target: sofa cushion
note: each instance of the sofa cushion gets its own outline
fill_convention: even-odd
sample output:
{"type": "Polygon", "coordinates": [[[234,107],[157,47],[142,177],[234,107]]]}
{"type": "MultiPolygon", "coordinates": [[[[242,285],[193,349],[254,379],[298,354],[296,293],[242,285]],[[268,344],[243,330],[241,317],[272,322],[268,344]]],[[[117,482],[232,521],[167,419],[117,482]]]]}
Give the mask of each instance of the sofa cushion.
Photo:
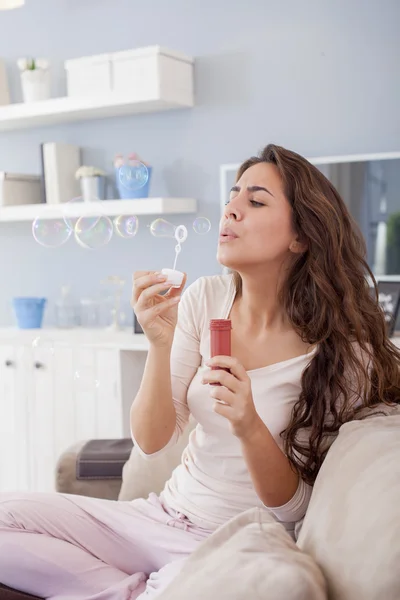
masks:
{"type": "Polygon", "coordinates": [[[132,438],[124,438],[122,439],[93,439],[86,442],[80,450],[77,457],[76,472],[77,479],[83,480],[88,479],[92,480],[121,479],[124,465],[129,458],[133,445],[132,438]]]}
{"type": "Polygon", "coordinates": [[[151,492],[159,494],[163,489],[166,482],[170,477],[174,469],[180,464],[182,453],[187,445],[189,436],[196,423],[191,421],[179,439],[176,445],[170,447],[154,457],[147,458],[140,453],[136,446],[133,447],[128,460],[123,467],[122,478],[122,483],[119,495],[119,500],[132,500],[138,498],[147,498],[151,492]]]}
{"type": "Polygon", "coordinates": [[[107,479],[103,480],[91,479],[78,479],[76,471],[77,460],[78,456],[81,451],[84,444],[83,442],[79,442],[70,447],[62,453],[57,462],[56,471],[56,491],[62,493],[100,498],[112,500],[117,500],[121,486],[121,479],[107,479]]]}
{"type": "Polygon", "coordinates": [[[213,533],[185,562],[180,574],[160,596],[160,600],[203,600],[209,598],[224,600],[326,600],[326,587],[323,575],[311,557],[300,551],[282,525],[267,511],[255,508],[247,511],[236,517],[213,533]]]}
{"type": "Polygon", "coordinates": [[[400,600],[399,566],[400,562],[400,414],[396,408],[390,416],[377,416],[343,425],[336,440],[330,449],[316,481],[310,503],[298,540],[299,547],[313,556],[324,572],[328,585],[330,600],[400,600]]]}

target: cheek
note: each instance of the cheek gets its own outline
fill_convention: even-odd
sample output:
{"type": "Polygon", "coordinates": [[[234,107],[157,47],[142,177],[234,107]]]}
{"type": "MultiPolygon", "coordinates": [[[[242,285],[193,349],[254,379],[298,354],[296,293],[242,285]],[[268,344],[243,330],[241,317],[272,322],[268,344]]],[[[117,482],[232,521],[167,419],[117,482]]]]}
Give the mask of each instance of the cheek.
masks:
{"type": "Polygon", "coordinates": [[[257,246],[257,248],[263,248],[263,253],[270,254],[271,250],[277,252],[286,251],[290,244],[293,235],[290,221],[282,215],[275,215],[267,220],[260,221],[254,224],[250,239],[252,239],[257,246]]]}

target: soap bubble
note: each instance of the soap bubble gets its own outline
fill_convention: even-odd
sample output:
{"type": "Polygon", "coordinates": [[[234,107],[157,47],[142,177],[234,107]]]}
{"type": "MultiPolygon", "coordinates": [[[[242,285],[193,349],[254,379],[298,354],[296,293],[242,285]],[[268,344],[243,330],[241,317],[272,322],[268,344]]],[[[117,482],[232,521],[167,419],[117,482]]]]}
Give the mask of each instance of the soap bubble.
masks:
{"type": "Polygon", "coordinates": [[[73,231],[74,231],[76,224],[79,219],[80,213],[80,206],[76,206],[83,203],[83,197],[76,197],[63,204],[62,209],[63,214],[63,218],[67,226],[73,231]]]}
{"type": "Polygon", "coordinates": [[[33,339],[32,344],[32,348],[35,349],[43,349],[47,352],[52,356],[55,354],[55,350],[53,341],[49,340],[40,336],[38,336],[33,339]]]}
{"type": "Polygon", "coordinates": [[[103,247],[109,243],[113,234],[113,226],[111,220],[106,216],[96,216],[83,216],[79,218],[75,226],[75,239],[80,246],[86,249],[95,249],[103,247]]]}
{"type": "Polygon", "coordinates": [[[150,231],[153,236],[158,237],[166,237],[170,238],[175,239],[176,226],[162,218],[158,218],[150,224],[150,231]]]}
{"type": "Polygon", "coordinates": [[[54,248],[59,247],[66,243],[72,234],[72,230],[66,223],[63,218],[45,219],[38,217],[33,221],[32,228],[32,233],[35,240],[37,242],[41,245],[48,248],[54,248]]]}
{"type": "Polygon", "coordinates": [[[187,238],[188,233],[187,228],[183,225],[176,226],[162,218],[159,218],[152,222],[150,226],[150,231],[153,236],[158,237],[166,237],[174,239],[179,243],[183,243],[187,238]]]}
{"type": "Polygon", "coordinates": [[[208,218],[202,217],[197,217],[193,223],[193,230],[198,234],[202,235],[206,234],[210,231],[211,227],[211,223],[208,218]]]}
{"type": "Polygon", "coordinates": [[[139,225],[139,221],[137,217],[132,215],[122,215],[114,218],[114,227],[117,234],[121,237],[125,239],[131,238],[135,236],[138,230],[139,225]]]}
{"type": "Polygon", "coordinates": [[[100,382],[90,368],[88,372],[77,370],[74,374],[74,381],[77,388],[81,391],[91,391],[100,387],[100,382]]]}
{"type": "Polygon", "coordinates": [[[128,165],[122,165],[118,170],[118,177],[120,182],[123,187],[129,190],[136,190],[141,188],[147,183],[149,176],[148,168],[141,162],[136,160],[132,160],[128,165]]]}

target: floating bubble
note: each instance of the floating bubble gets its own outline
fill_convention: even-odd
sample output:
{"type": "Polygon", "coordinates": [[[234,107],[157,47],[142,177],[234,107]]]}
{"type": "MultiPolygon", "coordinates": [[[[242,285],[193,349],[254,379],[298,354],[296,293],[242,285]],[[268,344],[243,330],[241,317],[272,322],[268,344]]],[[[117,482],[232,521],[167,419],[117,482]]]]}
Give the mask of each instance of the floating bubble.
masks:
{"type": "Polygon", "coordinates": [[[193,230],[198,234],[202,235],[206,234],[210,231],[211,227],[211,223],[208,218],[202,217],[197,217],[193,223],[193,230]]]}
{"type": "Polygon", "coordinates": [[[111,220],[105,216],[93,215],[95,216],[83,216],[79,218],[75,226],[75,239],[80,246],[86,249],[95,249],[103,247],[109,243],[113,234],[113,226],[111,220]]]}
{"type": "Polygon", "coordinates": [[[176,226],[162,218],[158,218],[150,224],[150,231],[153,236],[158,237],[166,237],[170,238],[175,239],[176,226]]]}
{"type": "Polygon", "coordinates": [[[66,243],[72,234],[72,230],[66,223],[62,217],[51,219],[45,219],[38,217],[33,221],[32,228],[32,233],[35,240],[37,242],[41,245],[48,248],[54,248],[59,247],[66,243]]]}
{"type": "Polygon", "coordinates": [[[115,218],[114,221],[114,227],[117,234],[122,238],[126,239],[131,238],[135,236],[138,230],[139,225],[139,221],[137,217],[133,215],[123,215],[115,218]]]}
{"type": "Polygon", "coordinates": [[[33,339],[32,344],[32,348],[35,349],[43,349],[51,355],[53,356],[55,354],[55,350],[53,341],[49,340],[40,336],[38,336],[33,339]]]}
{"type": "Polygon", "coordinates": [[[86,372],[77,370],[74,374],[74,380],[76,384],[81,390],[88,391],[100,388],[100,382],[95,376],[92,372],[86,372]]]}
{"type": "Polygon", "coordinates": [[[122,186],[129,190],[136,190],[142,187],[147,183],[149,176],[148,168],[141,162],[136,160],[132,160],[128,165],[122,165],[118,170],[118,177],[120,182],[122,186]]]}
{"type": "Polygon", "coordinates": [[[84,202],[82,197],[76,197],[63,204],[62,207],[63,218],[65,222],[69,229],[74,230],[77,222],[79,218],[79,207],[76,206],[84,202]]]}

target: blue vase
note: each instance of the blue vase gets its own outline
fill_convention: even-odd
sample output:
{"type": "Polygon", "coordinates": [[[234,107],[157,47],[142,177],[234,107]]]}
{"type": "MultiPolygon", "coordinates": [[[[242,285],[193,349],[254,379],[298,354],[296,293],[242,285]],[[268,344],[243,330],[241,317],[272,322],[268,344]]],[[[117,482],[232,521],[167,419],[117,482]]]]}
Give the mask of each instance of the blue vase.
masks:
{"type": "Polygon", "coordinates": [[[128,199],[133,199],[148,198],[152,171],[152,167],[147,167],[148,171],[148,179],[145,185],[137,189],[130,189],[122,184],[119,177],[119,169],[115,168],[116,185],[118,190],[119,198],[123,200],[128,199]]]}
{"type": "Polygon", "coordinates": [[[12,300],[13,307],[17,321],[18,327],[21,329],[37,329],[41,328],[44,314],[44,311],[47,300],[43,298],[17,297],[12,300]]]}

